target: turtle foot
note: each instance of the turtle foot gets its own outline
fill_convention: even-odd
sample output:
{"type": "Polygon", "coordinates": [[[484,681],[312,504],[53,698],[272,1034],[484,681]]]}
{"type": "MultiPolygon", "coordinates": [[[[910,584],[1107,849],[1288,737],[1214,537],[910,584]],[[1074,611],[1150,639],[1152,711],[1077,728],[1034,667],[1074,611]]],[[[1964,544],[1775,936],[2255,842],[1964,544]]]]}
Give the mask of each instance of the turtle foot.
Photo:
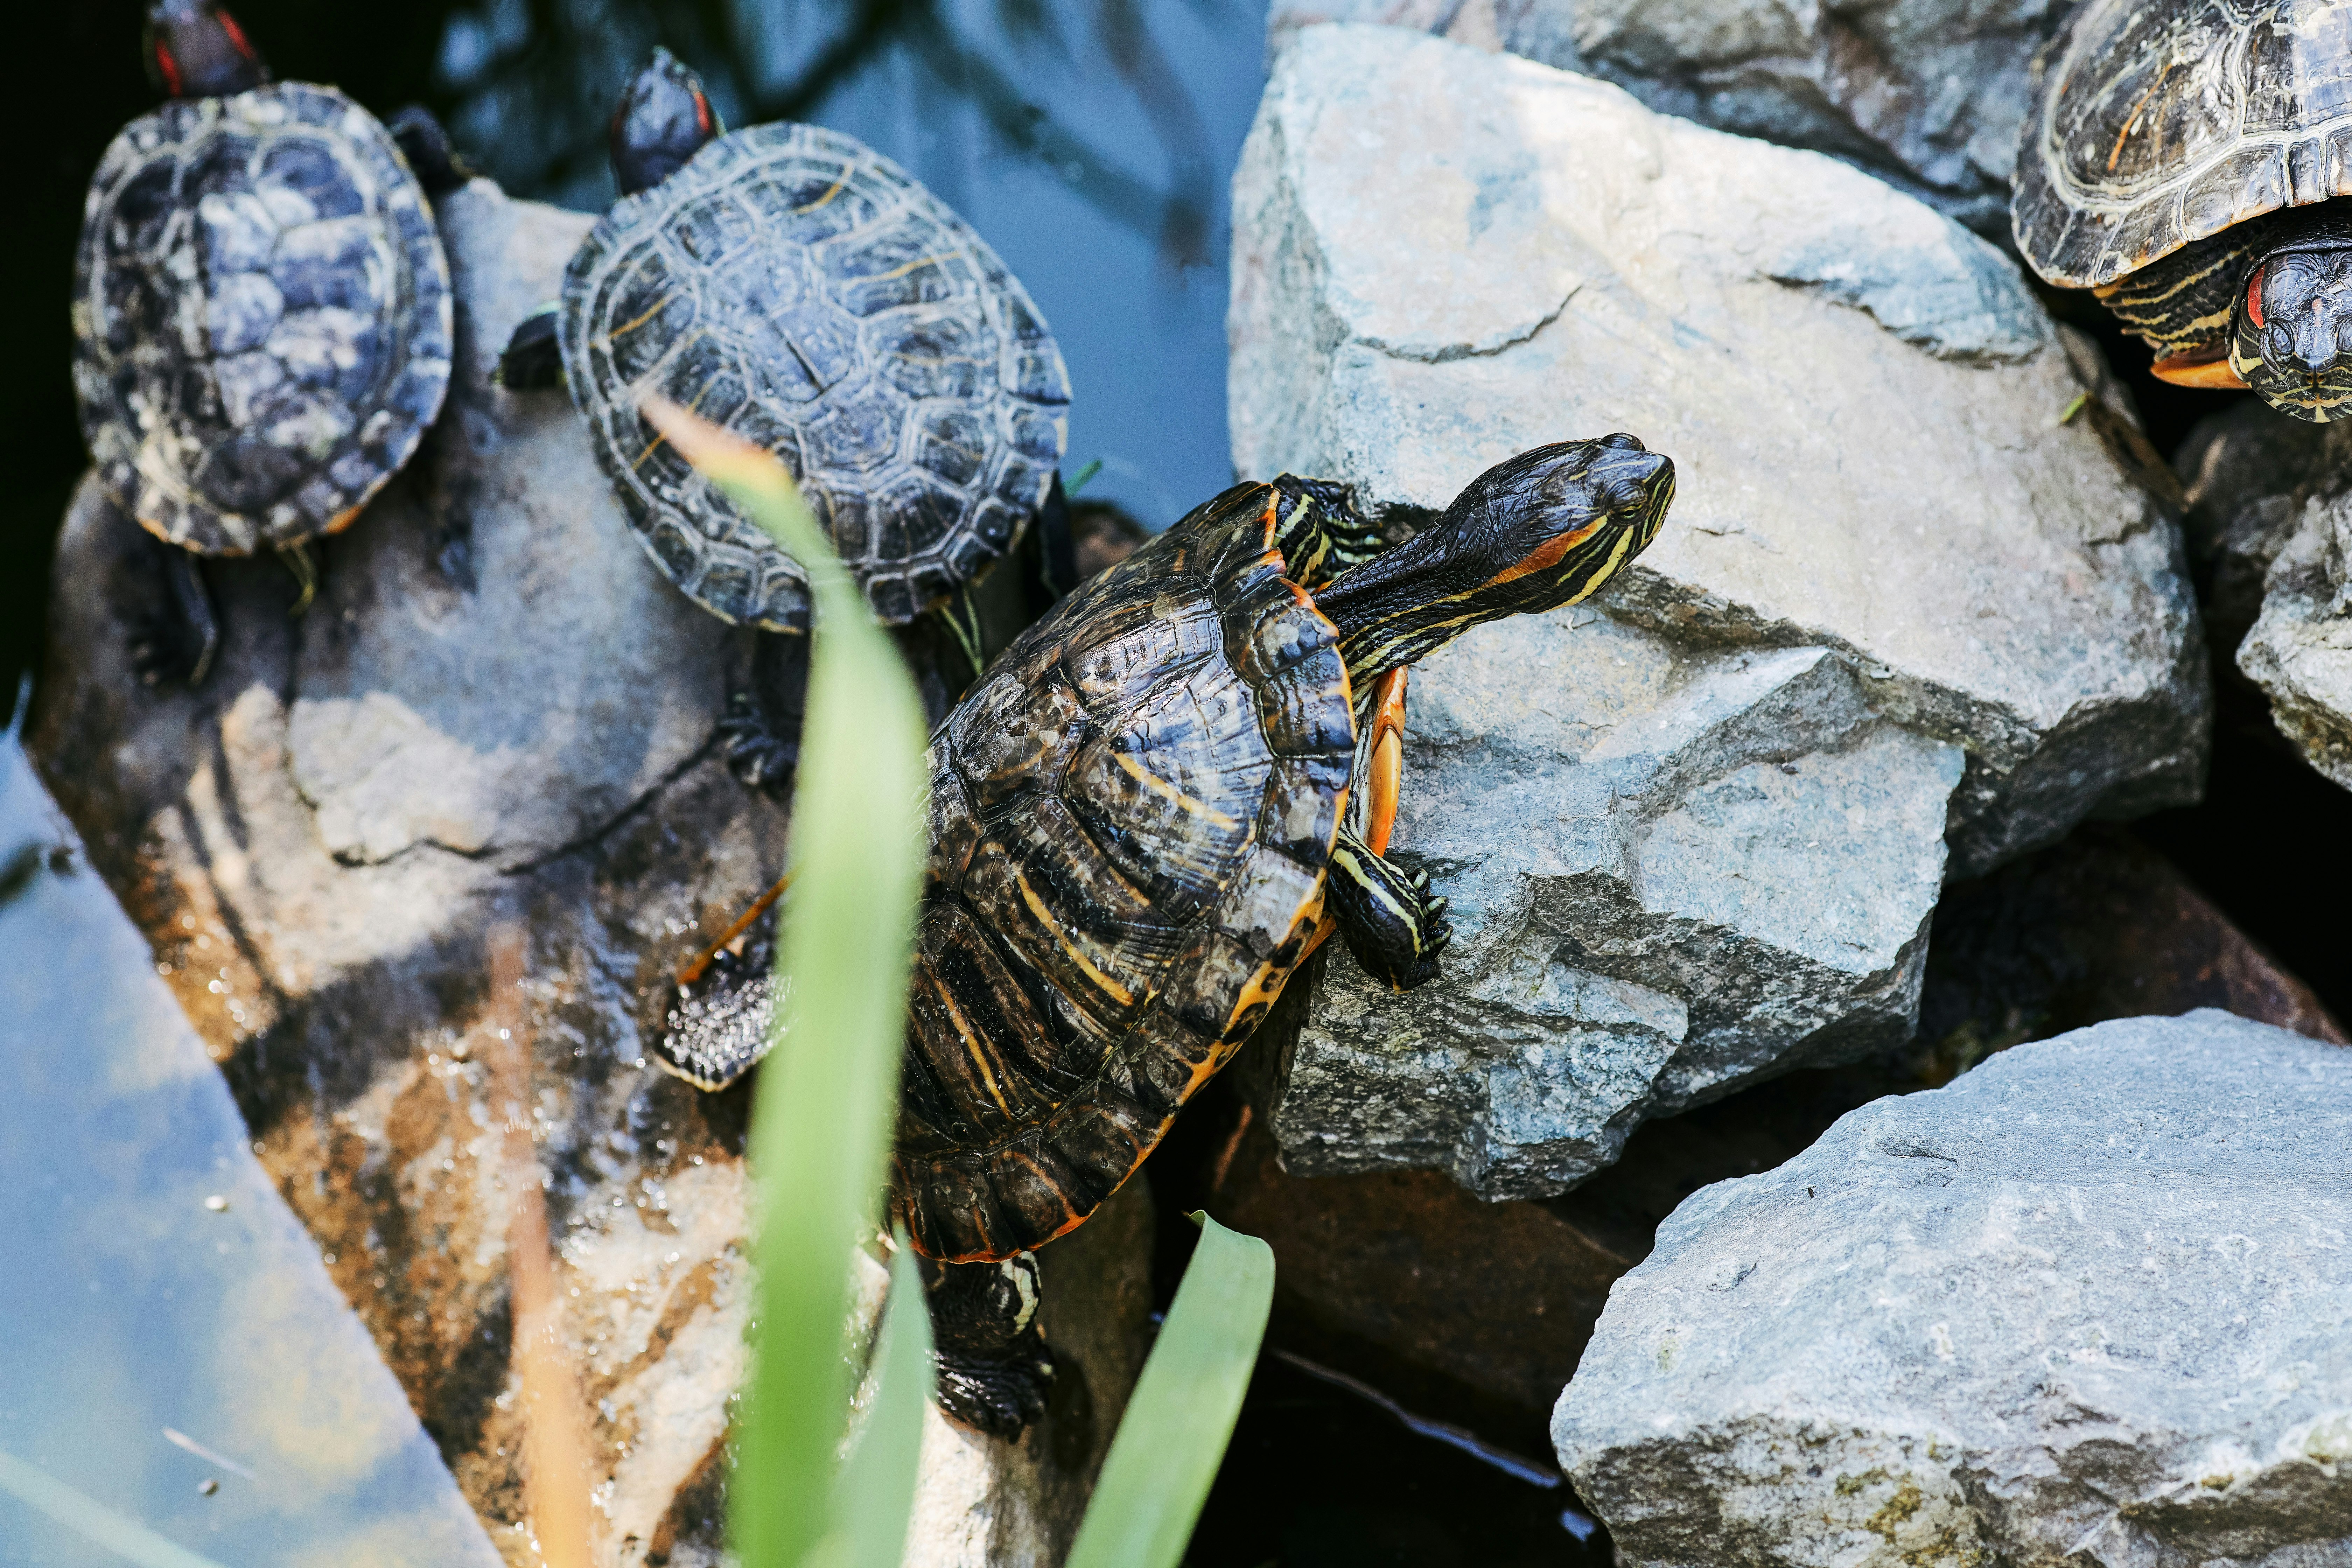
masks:
{"type": "Polygon", "coordinates": [[[926,1273],[937,1272],[929,1292],[935,1338],[939,1405],[948,1416],[987,1435],[1012,1442],[1045,1412],[1054,1375],[1053,1358],[1036,1322],[1041,1287],[1034,1255],[1024,1252],[998,1262],[926,1265],[926,1273]]]}
{"type": "Polygon", "coordinates": [[[772,907],[698,963],[690,979],[678,980],[663,1027],[653,1043],[653,1055],[663,1068],[706,1091],[720,1091],[737,1081],[765,1056],[772,1042],[771,1021],[778,986],[773,973],[777,917],[772,907]]]}
{"type": "Polygon", "coordinates": [[[152,542],[163,583],[155,605],[130,621],[127,641],[130,662],[134,675],[148,688],[170,685],[199,686],[208,673],[220,642],[219,625],[195,556],[159,542],[152,542]]]}
{"type": "Polygon", "coordinates": [[[417,103],[399,109],[386,123],[386,128],[428,197],[436,198],[460,187],[474,176],[475,171],[456,150],[446,131],[430,110],[417,103]]]}
{"type": "Polygon", "coordinates": [[[729,768],[744,785],[781,798],[789,794],[798,761],[798,738],[779,735],[760,712],[758,704],[749,693],[738,693],[730,697],[726,713],[717,726],[729,768]]]}

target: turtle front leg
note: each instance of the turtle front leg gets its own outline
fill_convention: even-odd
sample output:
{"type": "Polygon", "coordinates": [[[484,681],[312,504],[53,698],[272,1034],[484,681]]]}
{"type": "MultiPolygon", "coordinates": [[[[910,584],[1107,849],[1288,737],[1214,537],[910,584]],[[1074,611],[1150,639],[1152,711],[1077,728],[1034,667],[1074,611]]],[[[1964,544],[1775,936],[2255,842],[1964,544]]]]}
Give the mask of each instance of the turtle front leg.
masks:
{"type": "Polygon", "coordinates": [[[204,681],[217,652],[222,634],[198,556],[142,533],[162,581],[157,605],[133,620],[129,632],[129,650],[132,670],[145,686],[181,683],[194,689],[204,681]]]}
{"type": "Polygon", "coordinates": [[[1312,593],[1347,570],[1370,560],[1388,547],[1382,530],[1356,510],[1349,487],[1337,481],[1305,479],[1285,473],[1273,482],[1280,496],[1278,542],[1290,578],[1312,593]]]}
{"type": "Polygon", "coordinates": [[[789,793],[797,765],[805,706],[808,668],[808,637],[801,635],[761,633],[754,648],[751,685],[730,694],[727,709],[717,727],[730,770],[746,785],[782,799],[789,793]]]}
{"type": "Polygon", "coordinates": [[[926,1264],[938,1373],[937,1400],[945,1414],[969,1426],[1007,1441],[1017,1440],[1024,1428],[1044,1414],[1054,1374],[1052,1358],[1037,1322],[1042,1287],[1034,1254],[1024,1251],[997,1263],[926,1264]]]}
{"type": "Polygon", "coordinates": [[[1437,959],[1453,934],[1445,914],[1450,900],[1432,894],[1427,872],[1410,873],[1375,853],[1354,830],[1342,826],[1331,851],[1327,896],[1343,939],[1363,970],[1400,993],[1418,986],[1437,976],[1437,959]]]}
{"type": "Polygon", "coordinates": [[[501,353],[491,377],[493,384],[509,392],[555,389],[565,384],[560,344],[561,303],[550,302],[538,307],[517,326],[501,353]]]}

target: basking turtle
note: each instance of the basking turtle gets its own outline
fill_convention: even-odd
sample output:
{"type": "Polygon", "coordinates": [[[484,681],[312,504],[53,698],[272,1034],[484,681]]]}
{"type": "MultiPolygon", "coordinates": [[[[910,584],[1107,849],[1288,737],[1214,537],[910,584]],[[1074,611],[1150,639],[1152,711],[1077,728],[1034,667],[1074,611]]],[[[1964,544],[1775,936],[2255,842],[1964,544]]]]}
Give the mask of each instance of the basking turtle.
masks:
{"type": "MultiPolygon", "coordinates": [[[[169,610],[135,637],[132,655],[142,679],[201,680],[217,646],[219,629],[194,557],[281,551],[310,593],[305,542],[342,529],[413,454],[439,410],[449,377],[452,324],[449,276],[425,193],[390,132],[334,88],[270,80],[263,62],[227,12],[209,0],[160,0],[149,12],[150,64],[173,100],[123,129],[106,152],[91,182],[75,263],[75,375],[81,423],[100,484],[114,503],[168,545],[169,610]]],[[[440,147],[429,119],[410,119],[419,147],[440,147]]]]}
{"type": "Polygon", "coordinates": [[[2352,402],[2352,0],[2095,0],[2075,11],[2053,47],[2020,153],[2012,228],[2021,254],[2053,286],[2087,289],[2158,353],[2158,376],[2192,387],[2251,387],[2273,406],[2312,423],[2341,418],[2352,402]]]}
{"type": "MultiPolygon", "coordinates": [[[[1041,1408],[1047,1359],[1033,1321],[1036,1282],[1027,1251],[1079,1226],[1142,1164],[1181,1106],[1255,1031],[1302,960],[1335,929],[1365,971],[1402,991],[1432,978],[1450,931],[1426,879],[1383,858],[1399,784],[1405,667],[1482,621],[1562,606],[1590,595],[1653,539],[1672,498],[1673,465],[1623,434],[1535,448],[1486,471],[1423,532],[1389,548],[1332,483],[1286,477],[1232,488],[1069,596],[1016,639],[933,736],[929,755],[931,849],[912,986],[890,1213],[940,1269],[934,1296],[947,1409],[984,1430],[1014,1432],[1041,1408]]],[[[755,1060],[767,1001],[756,952],[697,978],[663,1047],[674,1068],[717,1085],[755,1060]]]]}
{"type": "MultiPolygon", "coordinates": [[[[1059,352],[1038,310],[984,239],[916,180],[851,136],[809,124],[772,124],[723,133],[697,78],[663,50],[626,88],[612,130],[612,165],[623,194],[569,263],[560,304],[521,324],[501,363],[508,387],[551,384],[560,368],[629,522],[659,571],[721,619],[801,637],[809,621],[803,570],[651,429],[637,411],[641,396],[656,393],[779,456],[883,622],[902,627],[975,581],[1013,547],[1052,489],[1066,435],[1067,379],[1059,352]]],[[[738,700],[730,714],[730,758],[751,783],[778,781],[795,751],[784,726],[738,700]]]]}

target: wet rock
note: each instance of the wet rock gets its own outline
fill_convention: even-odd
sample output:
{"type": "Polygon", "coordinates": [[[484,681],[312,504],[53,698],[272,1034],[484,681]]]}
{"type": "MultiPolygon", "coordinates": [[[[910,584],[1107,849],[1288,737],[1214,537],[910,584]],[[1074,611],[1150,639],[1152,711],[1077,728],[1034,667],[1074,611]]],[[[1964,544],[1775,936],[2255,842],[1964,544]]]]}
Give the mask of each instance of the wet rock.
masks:
{"type": "Polygon", "coordinates": [[[1843,1118],[1817,1145],[1771,1173],[1709,1186],[1677,1209],[1649,1259],[1620,1282],[1554,1418],[1553,1437],[1579,1493],[1612,1529],[1622,1563],[1878,1566],[1908,1563],[2083,1562],[2119,1568],[2223,1563],[2303,1568],[2352,1558],[2352,1052],[2207,1010],[2182,1018],[2123,1020],[2008,1051],[1940,1090],[1883,1100],[1843,1118]]]}
{"type": "Polygon", "coordinates": [[[1276,0],[1268,16],[1271,44],[1276,51],[1304,26],[1319,22],[1374,23],[1407,27],[1604,79],[1625,88],[1650,108],[1706,125],[1839,157],[1903,187],[1991,237],[2005,234],[2015,158],[2031,100],[2032,56],[2071,9],[2070,0],[2032,0],[1990,8],[1946,0],[1760,6],[1715,0],[1276,0]]]}
{"type": "Polygon", "coordinates": [[[2237,664],[2269,697],[2273,722],[2318,772],[2338,784],[2352,789],[2352,492],[2306,501],[2294,531],[2280,547],[2266,574],[2262,611],[2239,647],[2237,664]]]}
{"type": "Polygon", "coordinates": [[[1931,1082],[1941,1082],[1997,1049],[2115,1018],[2175,1015],[2207,1006],[2340,1045],[2348,1037],[2310,986],[2257,945],[2168,861],[2123,830],[2092,825],[2059,845],[1981,879],[1947,888],[1937,910],[1920,1009],[1921,1068],[1931,1082]]]}
{"type": "Polygon", "coordinates": [[[1628,429],[1676,459],[1680,495],[1659,542],[1591,605],[1476,629],[1415,672],[1398,847],[1454,897],[1455,934],[1444,980],[1402,999],[1373,988],[1341,953],[1311,977],[1304,1026],[1258,1053],[1254,1092],[1299,1174],[1436,1165],[1489,1198],[1556,1192],[1609,1162],[1633,1125],[1790,1068],[1857,1058],[1908,1038],[1937,889],[2056,838],[2086,815],[2124,815],[2195,797],[2209,721],[2201,642],[2173,524],[2075,405],[2085,385],[2012,265],[1947,218],[1836,163],[1658,117],[1608,85],[1383,27],[1315,27],[1282,53],[1236,176],[1232,426],[1238,470],[1333,475],[1394,525],[1423,521],[1486,462],[1565,434],[1628,429]]]}
{"type": "MultiPolygon", "coordinates": [[[[291,579],[270,561],[211,565],[226,635],[217,666],[200,690],[143,689],[129,671],[124,632],[161,592],[152,546],[86,483],[58,541],[48,656],[28,749],[226,1074],[264,1165],[311,1234],[473,1506],[509,1562],[530,1562],[520,1485],[520,1415],[509,1383],[505,1195],[488,1091],[487,934],[507,921],[528,931],[536,1131],[598,1480],[600,1560],[617,1564],[718,1561],[730,1397],[743,1367],[745,1183],[740,1156],[749,1091],[707,1097],[648,1067],[645,1044],[667,1003],[667,974],[773,877],[783,858],[784,811],[728,775],[714,734],[728,690],[750,677],[755,645],[668,588],[646,560],[593,467],[583,429],[561,396],[510,396],[488,385],[491,360],[518,319],[549,296],[590,219],[506,197],[479,181],[439,205],[457,289],[458,363],[447,409],[415,462],[320,557],[319,602],[290,620],[291,579]]],[[[1064,1440],[1023,1473],[980,1467],[1011,1494],[1043,1499],[1089,1450],[1064,1440]]]]}

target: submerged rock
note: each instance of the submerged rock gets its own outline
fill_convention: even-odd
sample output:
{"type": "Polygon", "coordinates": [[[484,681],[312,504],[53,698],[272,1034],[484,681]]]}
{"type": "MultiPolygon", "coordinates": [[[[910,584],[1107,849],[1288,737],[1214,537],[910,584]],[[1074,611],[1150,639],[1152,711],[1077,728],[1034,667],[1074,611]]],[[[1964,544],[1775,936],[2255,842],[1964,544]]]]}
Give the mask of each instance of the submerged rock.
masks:
{"type": "Polygon", "coordinates": [[[1618,1283],[1552,1424],[1563,1467],[1613,1533],[1622,1563],[1867,1568],[1924,1563],[2090,1563],[2117,1568],[2232,1563],[2305,1568],[2352,1561],[2352,1052],[2206,1010],[2181,1018],[2121,1020],[2008,1051],[1943,1089],[1865,1106],[1777,1172],[1706,1187],[1675,1212],[1649,1258],[1618,1283]]]}
{"type": "Polygon", "coordinates": [[[1543,440],[1625,429],[1676,460],[1680,493],[1659,541],[1591,605],[1475,629],[1415,672],[1398,847],[1454,900],[1444,977],[1404,998],[1372,986],[1341,952],[1315,974],[1297,1037],[1263,1036],[1247,1070],[1292,1169],[1304,1175],[1434,1164],[1489,1198],[1556,1192],[1609,1162],[1633,1125],[1790,1067],[1853,1058],[1908,1037],[1937,888],[2053,840],[2087,815],[2125,815],[2195,798],[2210,721],[2202,644],[2173,525],[2090,420],[2066,420],[2086,384],[2012,264],[1948,218],[1840,163],[1657,116],[1612,86],[1387,27],[1308,27],[1280,55],[1237,174],[1230,398],[1236,468],[1338,477],[1393,525],[1424,521],[1485,464],[1543,440]]]}
{"type": "Polygon", "coordinates": [[[1275,0],[1268,16],[1271,44],[1277,50],[1302,27],[1318,22],[1377,23],[1413,28],[1489,51],[1497,49],[1618,83],[1653,109],[1729,132],[1832,154],[1895,183],[1990,237],[2006,232],[2013,167],[2033,89],[2032,57],[2072,8],[2072,0],[2032,0],[1996,8],[1948,0],[1760,6],[1734,0],[1275,0]]]}
{"type": "MultiPolygon", "coordinates": [[[[749,1298],[741,1142],[749,1090],[706,1097],[648,1066],[645,1044],[669,1001],[668,974],[772,879],[783,858],[784,811],[728,774],[715,732],[728,690],[751,678],[756,644],[690,604],[651,569],[593,463],[584,429],[561,395],[510,396],[488,385],[492,360],[518,320],[549,296],[591,218],[504,196],[478,181],[438,206],[457,291],[457,365],[447,408],[416,459],[349,530],[321,545],[319,602],[291,619],[292,578],[269,561],[212,563],[226,640],[201,689],[144,689],[129,668],[125,628],[156,602],[155,546],[85,483],[58,545],[48,657],[29,730],[29,752],[228,1079],[261,1162],[303,1221],[499,1549],[515,1563],[534,1560],[522,1517],[520,1416],[509,1386],[505,1193],[486,1069],[488,932],[509,921],[528,932],[537,1131],[570,1337],[590,1411],[603,1563],[717,1563],[730,1396],[742,1370],[749,1298]]],[[[1090,1416],[1054,1415],[1024,1441],[964,1456],[957,1486],[1018,1500],[1051,1540],[1108,1439],[1090,1416]]],[[[1067,1358],[1094,1410],[1112,1402],[1133,1367],[1079,1346],[1067,1358]]],[[[1141,1279],[1150,1248],[1133,1239],[1091,1255],[1119,1279],[1141,1279]]]]}

